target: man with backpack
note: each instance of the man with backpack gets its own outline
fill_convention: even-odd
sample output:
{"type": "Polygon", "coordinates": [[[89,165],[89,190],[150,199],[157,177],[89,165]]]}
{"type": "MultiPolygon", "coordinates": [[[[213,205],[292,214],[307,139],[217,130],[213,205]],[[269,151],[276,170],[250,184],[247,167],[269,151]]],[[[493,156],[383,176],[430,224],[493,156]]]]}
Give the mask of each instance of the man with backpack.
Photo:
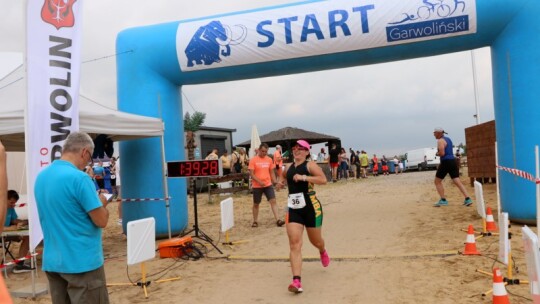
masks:
{"type": "Polygon", "coordinates": [[[235,145],[232,149],[231,160],[231,173],[241,173],[241,169],[242,167],[241,162],[240,155],[237,151],[237,149],[235,145]]]}

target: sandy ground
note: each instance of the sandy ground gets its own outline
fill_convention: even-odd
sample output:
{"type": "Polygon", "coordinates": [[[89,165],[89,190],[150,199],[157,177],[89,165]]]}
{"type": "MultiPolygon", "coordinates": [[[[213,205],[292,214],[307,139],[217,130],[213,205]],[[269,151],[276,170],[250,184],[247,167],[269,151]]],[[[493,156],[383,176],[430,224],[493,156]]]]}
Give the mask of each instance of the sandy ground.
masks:
{"type": "MultiPolygon", "coordinates": [[[[482,222],[474,207],[462,207],[462,197],[448,178],[444,181],[450,206],[441,208],[431,207],[438,198],[433,185],[434,171],[428,171],[344,181],[317,187],[318,196],[323,205],[324,213],[323,233],[332,262],[328,268],[322,268],[317,251],[304,236],[303,294],[294,295],[286,290],[292,278],[288,261],[288,242],[284,227],[276,227],[267,202],[262,204],[258,228],[251,228],[251,196],[247,194],[234,195],[235,226],[229,234],[232,241],[247,240],[231,247],[223,245],[224,235],[220,233],[220,207],[218,201],[226,197],[215,196],[214,203],[208,203],[208,194],[199,194],[199,227],[214,239],[224,254],[220,254],[209,245],[207,257],[197,260],[155,259],[145,263],[152,282],[148,289],[149,298],[145,299],[142,288],[133,286],[108,287],[111,303],[282,303],[293,301],[300,303],[491,303],[491,296],[481,297],[482,293],[492,288],[492,279],[474,271],[479,268],[488,271],[496,264],[506,274],[506,266],[494,261],[498,251],[498,237],[487,237],[476,240],[476,245],[483,256],[462,256],[457,251],[463,251],[466,233],[461,230],[472,224],[480,230],[482,222]],[[159,283],[154,281],[173,277],[181,277],[178,281],[159,283]]],[[[140,267],[126,265],[126,239],[117,223],[116,204],[112,204],[110,221],[104,233],[104,248],[108,283],[136,281],[141,275],[140,267]]],[[[514,277],[527,280],[520,225],[513,224],[511,229],[513,253],[519,272],[513,271],[514,277]]],[[[508,286],[511,303],[531,303],[528,285],[508,286]]],[[[30,274],[9,274],[8,287],[13,290],[30,283],[30,274]]],[[[496,192],[494,184],[484,184],[484,194],[487,204],[493,208],[496,217],[496,192]]],[[[34,299],[14,299],[15,303],[51,303],[50,297],[46,295],[34,299]]],[[[286,193],[282,190],[278,195],[279,211],[283,213],[286,193]]],[[[473,198],[474,192],[465,173],[462,179],[473,198]]],[[[40,273],[38,281],[46,282],[44,274],[40,273]]],[[[190,228],[194,216],[190,213],[190,228]]],[[[191,199],[188,206],[192,213],[191,199]]]]}

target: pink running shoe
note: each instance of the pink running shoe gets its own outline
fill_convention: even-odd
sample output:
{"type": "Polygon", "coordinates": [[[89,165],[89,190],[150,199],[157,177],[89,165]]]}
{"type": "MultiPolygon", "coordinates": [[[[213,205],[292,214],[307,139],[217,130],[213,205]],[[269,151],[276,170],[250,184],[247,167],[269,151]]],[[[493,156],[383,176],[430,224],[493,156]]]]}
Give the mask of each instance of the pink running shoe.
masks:
{"type": "Polygon", "coordinates": [[[301,281],[297,279],[294,279],[290,285],[288,286],[288,290],[291,292],[298,293],[302,293],[303,291],[301,281]]]}
{"type": "Polygon", "coordinates": [[[328,255],[326,249],[324,252],[320,253],[320,256],[321,262],[323,266],[323,267],[327,267],[330,263],[330,259],[328,255]]]}

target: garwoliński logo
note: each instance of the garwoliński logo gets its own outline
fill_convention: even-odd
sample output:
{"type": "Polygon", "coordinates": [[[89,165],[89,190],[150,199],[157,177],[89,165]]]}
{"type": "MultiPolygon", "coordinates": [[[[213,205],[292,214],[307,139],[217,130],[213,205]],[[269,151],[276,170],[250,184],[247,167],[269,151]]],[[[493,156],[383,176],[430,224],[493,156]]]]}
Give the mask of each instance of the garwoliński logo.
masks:
{"type": "Polygon", "coordinates": [[[73,27],[75,21],[73,11],[73,4],[78,0],[45,0],[41,13],[42,20],[56,27],[57,30],[63,27],[73,27]]]}
{"type": "Polygon", "coordinates": [[[469,25],[470,23],[469,16],[466,11],[468,0],[416,0],[419,4],[417,8],[412,11],[401,13],[393,22],[389,22],[386,29],[388,42],[394,42],[404,40],[423,38],[433,36],[439,36],[469,31],[469,25]]]}

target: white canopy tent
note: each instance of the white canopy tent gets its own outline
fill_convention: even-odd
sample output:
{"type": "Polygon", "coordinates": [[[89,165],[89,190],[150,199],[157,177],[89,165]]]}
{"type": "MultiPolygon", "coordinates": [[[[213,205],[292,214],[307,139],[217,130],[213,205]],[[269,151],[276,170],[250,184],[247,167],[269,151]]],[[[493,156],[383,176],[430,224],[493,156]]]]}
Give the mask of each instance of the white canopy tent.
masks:
{"type": "MultiPolygon", "coordinates": [[[[81,96],[79,100],[79,107],[80,131],[88,133],[92,135],[105,134],[114,141],[126,140],[150,137],[163,136],[164,128],[161,119],[148,117],[126,113],[105,107],[86,98],[81,96]]],[[[24,101],[20,101],[20,109],[8,111],[0,109],[0,139],[8,151],[24,151],[25,144],[24,131],[24,101]]],[[[4,105],[5,101],[0,95],[0,104],[4,105]]]]}
{"type": "MultiPolygon", "coordinates": [[[[166,198],[169,197],[165,172],[166,167],[163,136],[164,132],[164,125],[161,119],[126,113],[106,107],[80,94],[79,103],[79,130],[88,133],[93,137],[103,133],[114,141],[136,139],[150,137],[160,137],[162,150],[164,194],[166,198]]],[[[25,119],[26,93],[23,64],[0,80],[0,138],[7,151],[25,151],[25,119]]],[[[165,200],[165,204],[168,224],[169,238],[171,237],[169,201],[165,200]]],[[[30,240],[32,245],[32,218],[30,218],[30,240]]],[[[34,277],[32,273],[32,290],[35,297],[34,277]]],[[[28,200],[28,205],[35,203],[28,200]]]]}
{"type": "MultiPolygon", "coordinates": [[[[164,125],[161,119],[122,112],[102,105],[80,94],[79,103],[79,130],[88,133],[93,137],[101,134],[105,134],[114,141],[128,140],[152,137],[160,137],[163,163],[164,194],[168,198],[168,191],[165,173],[166,168],[163,136],[164,132],[164,125]]],[[[0,80],[0,138],[7,151],[16,152],[25,151],[25,108],[26,102],[24,70],[22,65],[0,80]]],[[[169,201],[165,200],[169,232],[169,238],[171,237],[169,207],[169,201]]]]}
{"type": "MultiPolygon", "coordinates": [[[[79,99],[79,126],[81,131],[94,135],[105,134],[114,141],[126,140],[150,137],[162,136],[164,132],[164,127],[161,119],[126,113],[106,107],[88,98],[81,95],[79,99]]],[[[7,151],[24,151],[25,144],[24,133],[24,113],[25,103],[24,72],[21,66],[17,70],[0,81],[0,139],[5,146],[7,151]]]]}

